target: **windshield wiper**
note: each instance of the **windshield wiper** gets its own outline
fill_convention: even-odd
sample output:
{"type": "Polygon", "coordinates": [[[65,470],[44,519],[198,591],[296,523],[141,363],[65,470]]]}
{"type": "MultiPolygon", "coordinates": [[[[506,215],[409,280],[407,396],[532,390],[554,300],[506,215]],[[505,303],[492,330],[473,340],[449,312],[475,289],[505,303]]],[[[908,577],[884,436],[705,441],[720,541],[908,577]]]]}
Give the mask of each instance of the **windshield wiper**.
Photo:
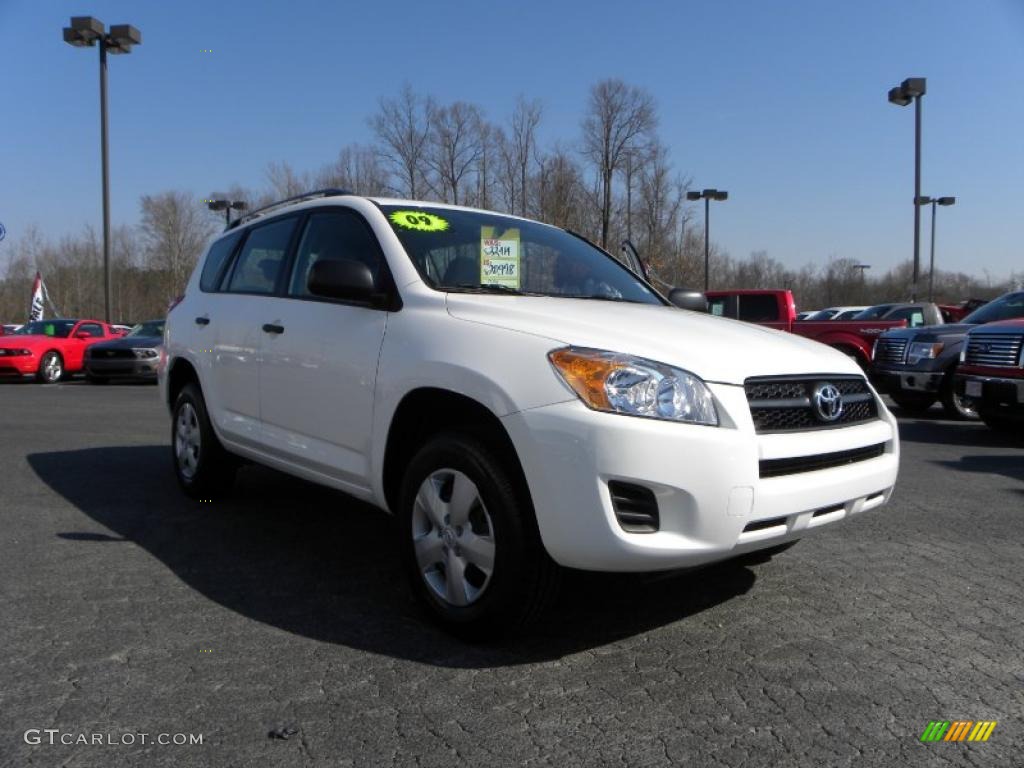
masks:
{"type": "Polygon", "coordinates": [[[603,295],[568,295],[564,298],[569,298],[585,300],[607,301],[611,302],[632,303],[645,303],[622,297],[615,297],[603,295]]]}
{"type": "Polygon", "coordinates": [[[526,292],[501,284],[458,284],[454,286],[445,286],[448,290],[452,291],[474,293],[496,293],[514,295],[530,295],[535,296],[540,294],[526,292]]]}

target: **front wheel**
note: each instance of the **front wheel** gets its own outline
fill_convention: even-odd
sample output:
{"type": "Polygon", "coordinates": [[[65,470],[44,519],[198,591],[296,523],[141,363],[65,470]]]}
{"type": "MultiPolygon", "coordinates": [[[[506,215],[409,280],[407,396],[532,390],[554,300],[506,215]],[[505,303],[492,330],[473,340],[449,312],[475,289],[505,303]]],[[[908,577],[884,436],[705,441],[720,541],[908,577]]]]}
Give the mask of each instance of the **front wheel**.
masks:
{"type": "Polygon", "coordinates": [[[963,420],[978,420],[978,413],[967,398],[956,393],[954,370],[945,374],[940,397],[944,411],[949,418],[963,420]]]}
{"type": "Polygon", "coordinates": [[[521,628],[537,616],[554,593],[558,568],[542,546],[527,488],[487,444],[473,437],[451,434],[434,437],[415,455],[404,475],[396,518],[400,550],[414,593],[439,623],[454,633],[474,640],[521,628]]]}
{"type": "Polygon", "coordinates": [[[49,351],[42,357],[37,373],[37,380],[43,383],[55,383],[61,380],[65,374],[63,357],[57,351],[49,351]]]}
{"type": "Polygon", "coordinates": [[[98,385],[106,385],[109,381],[107,378],[98,376],[88,373],[86,373],[86,381],[91,384],[98,385]]]}
{"type": "Polygon", "coordinates": [[[189,383],[185,386],[177,397],[173,411],[171,440],[173,465],[177,479],[184,492],[191,497],[203,499],[227,490],[233,482],[237,465],[220,443],[212,427],[201,391],[197,385],[189,383]]]}

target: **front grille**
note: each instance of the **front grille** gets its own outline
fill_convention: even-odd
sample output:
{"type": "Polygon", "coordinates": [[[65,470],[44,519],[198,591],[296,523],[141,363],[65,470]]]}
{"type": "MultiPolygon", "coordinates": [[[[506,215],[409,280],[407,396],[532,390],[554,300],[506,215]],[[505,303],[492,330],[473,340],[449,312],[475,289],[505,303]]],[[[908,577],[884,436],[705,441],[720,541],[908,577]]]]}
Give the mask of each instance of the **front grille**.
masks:
{"type": "Polygon", "coordinates": [[[992,333],[970,333],[967,338],[967,346],[965,354],[965,364],[994,367],[1016,367],[1020,365],[1022,345],[1024,347],[1024,335],[1019,335],[992,333]]]}
{"type": "Polygon", "coordinates": [[[874,359],[877,362],[890,363],[903,363],[908,342],[907,339],[899,338],[880,338],[877,342],[874,354],[874,359]]]}
{"type": "Polygon", "coordinates": [[[761,478],[768,478],[814,471],[842,466],[879,457],[884,454],[884,443],[845,451],[809,456],[764,460],[759,461],[759,474],[761,478]]]}
{"type": "Polygon", "coordinates": [[[633,533],[653,533],[659,530],[660,523],[657,499],[649,488],[635,484],[618,481],[610,481],[608,485],[615,514],[618,521],[623,530],[633,533]]]}
{"type": "Polygon", "coordinates": [[[134,359],[134,352],[130,349],[123,349],[115,348],[113,349],[95,349],[89,350],[89,356],[93,359],[99,360],[114,359],[134,359]]]}
{"type": "Polygon", "coordinates": [[[784,432],[839,427],[869,421],[878,417],[877,403],[863,377],[826,375],[783,378],[753,378],[746,381],[744,386],[755,428],[758,433],[784,432]],[[832,384],[842,396],[842,409],[838,418],[831,422],[820,415],[812,402],[812,396],[818,384],[832,384]]]}

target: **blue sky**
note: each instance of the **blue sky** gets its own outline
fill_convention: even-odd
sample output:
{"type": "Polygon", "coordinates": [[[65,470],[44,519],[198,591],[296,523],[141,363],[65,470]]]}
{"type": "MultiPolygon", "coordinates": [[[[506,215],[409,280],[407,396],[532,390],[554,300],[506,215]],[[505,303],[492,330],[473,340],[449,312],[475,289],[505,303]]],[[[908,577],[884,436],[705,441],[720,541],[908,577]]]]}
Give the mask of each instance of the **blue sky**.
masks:
{"type": "MultiPolygon", "coordinates": [[[[143,46],[110,62],[112,213],[114,224],[137,221],[139,195],[175,187],[201,196],[234,183],[262,187],[267,162],[285,160],[302,171],[329,162],[344,143],[370,140],[366,121],[381,96],[393,96],[404,81],[440,100],[474,100],[494,119],[506,118],[520,92],[544,103],[543,139],[576,140],[590,84],[610,75],[650,89],[660,106],[660,134],[678,167],[698,185],[728,189],[730,200],[713,208],[712,237],[736,257],[760,248],[792,267],[838,255],[859,259],[881,271],[912,255],[913,111],[888,105],[885,92],[907,76],[925,76],[923,194],[957,195],[957,206],[939,211],[938,266],[1001,278],[1024,267],[1020,209],[1024,159],[1024,3],[1020,0],[859,0],[852,2],[734,0],[612,3],[603,0],[472,2],[250,2],[246,3],[0,0],[0,220],[9,232],[0,253],[32,223],[53,236],[100,223],[97,53],[64,45],[60,31],[71,15],[92,14],[107,23],[132,23],[143,31],[143,46]]],[[[927,258],[927,216],[923,217],[922,252],[927,258]]]]}

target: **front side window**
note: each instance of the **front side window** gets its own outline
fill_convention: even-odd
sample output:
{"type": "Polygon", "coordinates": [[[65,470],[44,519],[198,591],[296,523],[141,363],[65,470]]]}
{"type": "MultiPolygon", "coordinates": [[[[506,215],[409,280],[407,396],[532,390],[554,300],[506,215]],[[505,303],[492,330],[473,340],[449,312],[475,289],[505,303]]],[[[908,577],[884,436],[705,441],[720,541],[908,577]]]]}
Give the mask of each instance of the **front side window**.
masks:
{"type": "Polygon", "coordinates": [[[251,230],[237,259],[233,269],[228,287],[228,292],[273,295],[297,219],[292,217],[270,223],[251,230]]]}
{"type": "Polygon", "coordinates": [[[388,204],[381,209],[425,282],[437,290],[456,292],[482,292],[631,302],[662,305],[658,295],[622,264],[582,239],[555,227],[491,213],[428,207],[411,208],[388,204]]]}
{"type": "Polygon", "coordinates": [[[84,323],[77,328],[77,333],[88,333],[94,337],[103,337],[105,334],[101,325],[94,323],[84,323]]]}
{"type": "Polygon", "coordinates": [[[308,288],[308,278],[314,264],[320,259],[345,259],[362,262],[369,268],[374,280],[378,281],[383,257],[375,237],[358,214],[342,210],[314,214],[310,216],[300,241],[289,285],[288,295],[299,297],[313,296],[308,288]]]}
{"type": "Polygon", "coordinates": [[[982,324],[1001,320],[1014,319],[1024,317],[1024,291],[1005,295],[986,304],[966,316],[961,322],[973,324],[982,324]]]}
{"type": "Polygon", "coordinates": [[[75,325],[75,320],[45,320],[31,322],[24,325],[13,334],[16,335],[43,335],[58,338],[67,338],[70,334],[75,325]]]}

